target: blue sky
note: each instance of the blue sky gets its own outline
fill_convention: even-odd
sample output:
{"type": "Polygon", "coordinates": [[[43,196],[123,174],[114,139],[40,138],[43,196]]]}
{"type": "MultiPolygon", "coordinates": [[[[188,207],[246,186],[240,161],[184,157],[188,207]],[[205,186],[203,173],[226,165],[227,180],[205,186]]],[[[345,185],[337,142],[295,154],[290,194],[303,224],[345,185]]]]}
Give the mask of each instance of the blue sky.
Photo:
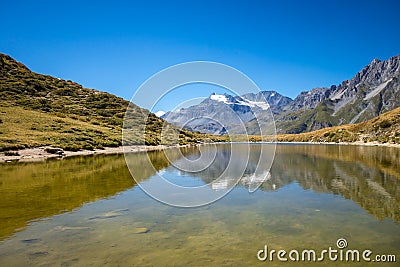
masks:
{"type": "MultiPolygon", "coordinates": [[[[239,1],[64,1],[6,1],[1,3],[2,16],[0,42],[0,52],[8,54],[27,65],[33,71],[75,81],[87,87],[109,92],[127,99],[131,98],[135,90],[149,77],[166,67],[187,61],[206,60],[227,64],[245,73],[263,90],[274,90],[294,98],[299,92],[320,86],[331,86],[349,78],[375,58],[386,59],[400,53],[399,17],[400,1],[239,1]]],[[[160,108],[169,109],[189,97],[207,96],[210,92],[205,90],[171,96],[160,108]]]]}

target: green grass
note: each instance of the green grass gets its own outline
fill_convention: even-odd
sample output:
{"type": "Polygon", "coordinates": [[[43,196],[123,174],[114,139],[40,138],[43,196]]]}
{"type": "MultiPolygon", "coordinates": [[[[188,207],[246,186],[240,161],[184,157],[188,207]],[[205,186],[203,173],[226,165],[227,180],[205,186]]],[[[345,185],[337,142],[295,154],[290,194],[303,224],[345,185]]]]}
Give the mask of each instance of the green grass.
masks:
{"type": "Polygon", "coordinates": [[[331,107],[331,103],[329,101],[325,101],[318,104],[314,109],[308,110],[302,110],[295,112],[284,114],[282,118],[277,120],[277,129],[282,129],[281,132],[292,133],[299,133],[312,131],[319,128],[324,127],[329,127],[333,125],[338,125],[337,117],[332,116],[333,111],[331,107]]]}

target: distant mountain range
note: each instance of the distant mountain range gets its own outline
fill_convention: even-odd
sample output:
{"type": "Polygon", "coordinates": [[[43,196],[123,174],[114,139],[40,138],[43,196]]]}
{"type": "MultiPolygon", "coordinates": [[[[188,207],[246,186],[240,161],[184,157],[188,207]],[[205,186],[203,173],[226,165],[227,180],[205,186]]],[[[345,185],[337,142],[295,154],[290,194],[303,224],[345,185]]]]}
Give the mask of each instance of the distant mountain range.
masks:
{"type": "Polygon", "coordinates": [[[271,116],[273,114],[275,122],[277,133],[301,133],[321,129],[326,127],[363,122],[400,106],[400,54],[383,61],[375,59],[355,75],[352,79],[344,81],[339,85],[334,85],[330,87],[316,88],[309,91],[302,92],[293,100],[274,91],[265,91],[255,94],[246,94],[241,96],[221,95],[212,95],[197,105],[164,114],[162,118],[178,126],[194,131],[216,134],[235,133],[240,134],[246,131],[250,134],[260,134],[260,129],[264,129],[264,133],[270,133],[273,126],[271,116]]]}

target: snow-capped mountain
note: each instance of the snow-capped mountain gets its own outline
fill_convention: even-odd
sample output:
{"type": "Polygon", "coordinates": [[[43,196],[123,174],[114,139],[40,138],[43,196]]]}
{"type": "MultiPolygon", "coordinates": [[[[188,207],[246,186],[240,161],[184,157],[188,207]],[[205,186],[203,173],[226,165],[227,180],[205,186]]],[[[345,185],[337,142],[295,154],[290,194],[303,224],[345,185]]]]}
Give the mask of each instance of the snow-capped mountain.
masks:
{"type": "MultiPolygon", "coordinates": [[[[167,112],[162,118],[178,126],[194,131],[216,134],[232,133],[237,134],[246,133],[247,129],[247,123],[256,119],[258,120],[262,118],[263,125],[258,125],[258,128],[262,127],[262,129],[268,131],[268,123],[272,121],[272,113],[278,114],[284,106],[293,101],[289,98],[281,95],[274,91],[264,91],[257,94],[248,94],[241,96],[233,96],[226,94],[220,95],[214,94],[197,105],[171,112],[167,112]]],[[[252,133],[260,133],[260,129],[255,130],[251,129],[252,133]]]]}

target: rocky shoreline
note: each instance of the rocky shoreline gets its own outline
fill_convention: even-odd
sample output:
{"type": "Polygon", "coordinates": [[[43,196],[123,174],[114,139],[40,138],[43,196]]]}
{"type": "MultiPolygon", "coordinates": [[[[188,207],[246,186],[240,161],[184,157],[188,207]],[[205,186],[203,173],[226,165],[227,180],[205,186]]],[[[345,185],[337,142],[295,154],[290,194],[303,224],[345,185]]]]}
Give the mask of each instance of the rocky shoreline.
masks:
{"type": "Polygon", "coordinates": [[[107,147],[103,149],[88,150],[70,151],[65,151],[59,148],[53,147],[45,147],[29,148],[11,152],[11,153],[4,152],[0,153],[0,163],[9,162],[29,162],[44,161],[48,159],[55,158],[62,158],[74,156],[100,155],[113,154],[133,153],[138,152],[160,150],[168,148],[177,147],[175,146],[168,146],[162,145],[154,146],[136,145],[134,146],[107,147]]]}
{"type": "MultiPolygon", "coordinates": [[[[178,146],[172,146],[160,145],[156,146],[137,145],[133,146],[107,147],[103,149],[88,150],[70,151],[65,151],[59,148],[51,147],[42,147],[23,149],[9,153],[5,152],[0,152],[0,163],[11,162],[31,162],[44,161],[53,158],[62,158],[74,156],[103,155],[112,154],[135,153],[139,152],[159,150],[176,147],[178,146]]],[[[349,145],[372,146],[379,146],[400,148],[400,144],[369,142],[366,143],[362,142],[341,142],[337,143],[333,142],[277,142],[277,144],[301,144],[324,145],[349,145]]],[[[181,148],[189,145],[180,146],[181,148]]]]}
{"type": "Polygon", "coordinates": [[[389,143],[369,142],[355,141],[357,142],[287,142],[283,141],[281,142],[277,142],[277,144],[303,144],[322,145],[347,145],[366,146],[374,146],[389,147],[393,147],[400,148],[400,144],[389,143]]]}

